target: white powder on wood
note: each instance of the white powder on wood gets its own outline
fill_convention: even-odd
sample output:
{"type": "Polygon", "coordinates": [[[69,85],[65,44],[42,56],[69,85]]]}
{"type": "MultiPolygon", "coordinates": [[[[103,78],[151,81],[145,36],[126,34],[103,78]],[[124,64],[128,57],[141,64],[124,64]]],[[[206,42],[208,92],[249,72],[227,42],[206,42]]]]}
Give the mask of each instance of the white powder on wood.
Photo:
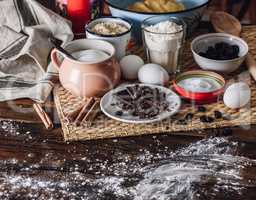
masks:
{"type": "MultiPolygon", "coordinates": [[[[153,135],[152,142],[152,148],[157,148],[156,152],[151,152],[151,148],[142,148],[137,155],[131,155],[120,152],[115,152],[113,156],[115,160],[101,159],[92,159],[88,158],[79,163],[75,161],[70,163],[70,168],[66,167],[64,172],[52,170],[45,171],[39,168],[45,166],[44,162],[39,164],[35,164],[28,167],[26,161],[23,162],[13,159],[6,161],[0,161],[0,166],[2,166],[0,177],[0,199],[11,199],[15,198],[24,199],[36,199],[40,200],[53,199],[75,199],[77,198],[90,200],[99,199],[116,199],[151,200],[155,198],[160,200],[179,199],[204,199],[203,197],[199,198],[205,191],[209,193],[209,199],[221,194],[226,194],[231,195],[236,199],[242,198],[244,187],[255,187],[256,183],[243,176],[243,171],[255,171],[256,165],[256,161],[251,159],[236,155],[239,145],[237,142],[232,142],[224,138],[214,138],[202,140],[186,147],[171,151],[170,148],[164,146],[159,139],[153,135]],[[10,166],[20,167],[20,171],[11,171],[10,166]],[[91,168],[84,171],[83,166],[90,164],[91,168]],[[35,175],[40,171],[45,176],[39,177],[35,175]]],[[[54,153],[51,155],[45,154],[42,159],[46,159],[49,166],[48,160],[54,160],[51,165],[56,166],[55,162],[64,163],[68,161],[64,159],[62,160],[54,153]]],[[[97,149],[92,152],[103,155],[97,149]]]]}

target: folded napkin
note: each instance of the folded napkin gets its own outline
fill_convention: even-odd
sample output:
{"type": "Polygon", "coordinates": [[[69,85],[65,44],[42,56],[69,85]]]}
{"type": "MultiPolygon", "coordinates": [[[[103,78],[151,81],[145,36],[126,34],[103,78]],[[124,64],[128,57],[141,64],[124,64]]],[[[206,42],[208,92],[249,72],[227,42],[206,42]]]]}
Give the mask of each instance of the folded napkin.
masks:
{"type": "Polygon", "coordinates": [[[44,7],[34,0],[0,0],[0,101],[4,101],[22,98],[29,98],[38,102],[44,102],[49,95],[54,85],[54,80],[58,79],[58,73],[54,67],[50,63],[49,55],[52,48],[52,46],[48,39],[49,37],[53,37],[62,41],[63,45],[73,39],[73,35],[70,23],[65,19],[44,7]]]}

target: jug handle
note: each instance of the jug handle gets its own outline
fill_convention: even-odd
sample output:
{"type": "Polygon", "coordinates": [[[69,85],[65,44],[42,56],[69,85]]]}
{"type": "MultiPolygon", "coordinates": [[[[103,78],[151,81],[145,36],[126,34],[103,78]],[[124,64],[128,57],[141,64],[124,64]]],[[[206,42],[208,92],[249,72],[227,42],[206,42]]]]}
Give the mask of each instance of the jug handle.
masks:
{"type": "Polygon", "coordinates": [[[60,68],[60,64],[57,56],[58,51],[55,47],[51,52],[51,60],[54,66],[58,69],[60,68]]]}

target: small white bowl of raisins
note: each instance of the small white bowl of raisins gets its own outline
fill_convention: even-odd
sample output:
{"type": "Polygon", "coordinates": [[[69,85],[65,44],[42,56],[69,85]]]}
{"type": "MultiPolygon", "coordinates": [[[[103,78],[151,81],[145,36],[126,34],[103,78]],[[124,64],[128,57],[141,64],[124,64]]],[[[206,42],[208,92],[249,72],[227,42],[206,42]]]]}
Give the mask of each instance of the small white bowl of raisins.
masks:
{"type": "Polygon", "coordinates": [[[196,62],[201,68],[205,70],[210,70],[225,73],[229,73],[234,71],[238,69],[243,62],[248,52],[248,46],[246,42],[242,39],[238,37],[229,34],[223,33],[211,33],[209,34],[205,34],[197,37],[192,41],[191,46],[192,53],[194,58],[196,62]]]}

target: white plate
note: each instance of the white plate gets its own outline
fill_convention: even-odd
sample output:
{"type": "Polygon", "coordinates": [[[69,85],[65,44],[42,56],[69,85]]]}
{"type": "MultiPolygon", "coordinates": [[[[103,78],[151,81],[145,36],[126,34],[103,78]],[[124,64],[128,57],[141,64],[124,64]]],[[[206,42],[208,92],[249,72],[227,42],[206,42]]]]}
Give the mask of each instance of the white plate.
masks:
{"type": "Polygon", "coordinates": [[[153,85],[147,84],[132,84],[128,85],[122,85],[115,89],[105,94],[101,100],[100,105],[102,112],[106,115],[111,118],[122,122],[131,123],[137,123],[135,124],[142,123],[150,123],[160,121],[164,119],[168,118],[175,114],[179,111],[181,104],[181,100],[179,96],[171,90],[167,88],[160,86],[153,85]],[[151,119],[139,119],[139,117],[135,117],[130,114],[126,112],[124,112],[122,116],[120,116],[116,115],[116,112],[121,110],[118,106],[114,105],[116,101],[116,99],[113,95],[113,94],[125,89],[128,86],[135,86],[133,85],[148,86],[152,88],[157,88],[161,91],[165,93],[166,93],[167,100],[169,103],[169,109],[161,113],[155,117],[151,119]]]}

